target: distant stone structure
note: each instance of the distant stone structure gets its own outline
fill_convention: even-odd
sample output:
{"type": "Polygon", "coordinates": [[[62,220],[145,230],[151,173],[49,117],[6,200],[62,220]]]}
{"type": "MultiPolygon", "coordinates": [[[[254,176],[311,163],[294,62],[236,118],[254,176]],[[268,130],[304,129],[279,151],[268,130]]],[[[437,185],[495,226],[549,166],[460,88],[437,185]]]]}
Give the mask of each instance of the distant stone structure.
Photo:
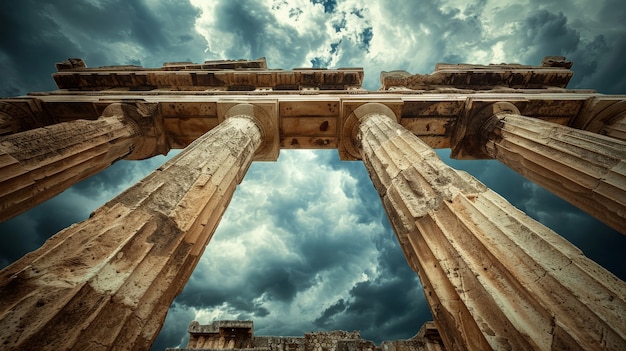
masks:
{"type": "MultiPolygon", "coordinates": [[[[22,213],[120,159],[144,159],[179,147],[185,150],[93,213],[89,219],[60,231],[42,246],[0,271],[0,344],[4,350],[82,349],[148,349],[159,331],[172,300],[180,292],[200,258],[235,190],[252,161],[275,161],[281,149],[311,148],[337,149],[343,160],[363,160],[410,266],[418,273],[443,344],[447,350],[553,349],[626,350],[626,283],[584,256],[581,251],[548,228],[529,217],[467,173],[450,168],[440,160],[432,148],[451,148],[453,157],[464,159],[494,158],[626,235],[626,96],[568,89],[571,63],[562,57],[547,57],[540,66],[503,64],[486,66],[440,64],[432,75],[413,75],[404,71],[382,72],[379,92],[362,89],[362,68],[269,70],[264,60],[166,63],[161,69],[125,66],[90,68],[79,58],[60,63],[54,77],[59,90],[0,100],[0,221],[22,213]]],[[[244,335],[237,330],[230,342],[245,348],[244,335]]],[[[397,351],[404,351],[404,344],[394,344],[397,351]]]]}
{"type": "Polygon", "coordinates": [[[188,327],[188,332],[190,337],[187,348],[191,350],[196,349],[251,349],[255,348],[254,337],[253,321],[226,320],[221,321],[216,321],[208,325],[201,325],[194,320],[188,327]]]}
{"type": "Polygon", "coordinates": [[[343,331],[315,332],[307,333],[302,337],[266,336],[253,336],[253,321],[225,320],[220,320],[207,325],[201,325],[195,320],[189,326],[188,331],[190,338],[186,348],[167,348],[166,351],[220,350],[275,351],[446,351],[445,347],[433,322],[426,323],[414,337],[408,340],[388,341],[383,342],[380,346],[376,346],[372,341],[363,340],[358,331],[349,332],[343,331]]]}

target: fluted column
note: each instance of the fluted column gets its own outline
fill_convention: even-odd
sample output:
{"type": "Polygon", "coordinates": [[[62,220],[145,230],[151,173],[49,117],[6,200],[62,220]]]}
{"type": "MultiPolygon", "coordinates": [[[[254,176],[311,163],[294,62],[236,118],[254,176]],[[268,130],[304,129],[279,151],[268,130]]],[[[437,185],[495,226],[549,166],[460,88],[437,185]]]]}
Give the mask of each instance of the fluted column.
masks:
{"type": "Polygon", "coordinates": [[[152,118],[148,117],[142,119],[136,108],[128,105],[116,103],[111,105],[103,112],[103,116],[96,120],[79,120],[51,125],[1,137],[0,142],[0,221],[4,221],[33,207],[55,196],[76,183],[104,169],[117,160],[131,155],[139,151],[144,141],[143,120],[152,118]]]}
{"type": "Polygon", "coordinates": [[[622,141],[626,142],[626,110],[613,119],[601,129],[599,133],[622,141]]]}
{"type": "Polygon", "coordinates": [[[580,129],[603,135],[626,142],[626,99],[622,96],[597,96],[588,99],[586,106],[578,115],[571,120],[569,125],[574,128],[580,129]]]}
{"type": "Polygon", "coordinates": [[[482,151],[490,157],[497,159],[520,174],[564,199],[626,235],[626,142],[595,133],[558,125],[538,119],[521,116],[513,105],[506,103],[498,103],[487,107],[489,116],[479,128],[476,140],[482,151]]]}
{"type": "Polygon", "coordinates": [[[34,98],[29,99],[0,99],[0,136],[8,135],[47,125],[53,123],[53,120],[45,114],[40,112],[36,117],[31,108],[38,105],[38,99],[34,98]]]}
{"type": "Polygon", "coordinates": [[[41,247],[0,272],[0,345],[7,350],[40,350],[44,349],[67,350],[135,350],[148,349],[159,331],[172,300],[181,291],[213,233],[237,185],[241,181],[262,141],[262,133],[250,105],[240,105],[231,109],[226,120],[191,144],[181,153],[138,183],[94,212],[91,218],[59,232],[41,247]]]}
{"type": "Polygon", "coordinates": [[[441,161],[432,149],[396,122],[392,110],[380,104],[365,104],[354,111],[352,118],[359,120],[356,143],[407,258],[419,275],[435,321],[448,350],[504,350],[597,349],[626,350],[626,284],[586,257],[575,247],[554,232],[527,216],[467,173],[452,169],[441,161]]]}

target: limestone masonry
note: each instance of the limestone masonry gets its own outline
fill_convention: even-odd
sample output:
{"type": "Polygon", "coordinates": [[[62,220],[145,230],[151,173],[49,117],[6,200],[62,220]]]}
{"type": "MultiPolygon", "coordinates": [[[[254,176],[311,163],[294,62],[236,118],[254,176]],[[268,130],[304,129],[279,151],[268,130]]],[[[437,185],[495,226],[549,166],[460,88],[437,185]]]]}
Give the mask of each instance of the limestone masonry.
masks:
{"type": "Polygon", "coordinates": [[[201,325],[196,321],[191,322],[188,329],[190,339],[186,348],[168,348],[167,351],[217,350],[275,351],[446,351],[436,328],[432,322],[426,323],[413,338],[407,340],[385,341],[379,347],[370,341],[362,339],[358,331],[349,332],[343,331],[317,332],[306,333],[303,337],[261,336],[253,336],[253,321],[225,320],[220,320],[207,325],[201,325]]]}
{"type": "Polygon", "coordinates": [[[90,218],[58,232],[39,248],[0,271],[0,343],[2,350],[147,350],[156,338],[171,302],[184,286],[210,240],[234,192],[252,161],[276,161],[281,149],[338,149],[341,159],[363,161],[407,259],[420,278],[435,322],[426,324],[413,339],[383,343],[380,347],[361,339],[358,332],[311,332],[302,337],[255,337],[250,321],[221,321],[207,326],[191,323],[189,349],[256,349],[275,351],[548,350],[626,350],[626,283],[592,261],[561,236],[523,213],[471,175],[449,167],[435,154],[434,148],[451,148],[453,157],[461,159],[496,159],[626,235],[626,95],[604,95],[591,90],[568,89],[572,63],[561,57],[546,57],[539,66],[508,64],[487,65],[439,64],[430,76],[399,71],[382,72],[380,91],[362,89],[363,69],[267,69],[265,59],[251,60],[165,63],[161,68],[122,66],[90,68],[79,58],[59,63],[53,77],[59,89],[0,100],[0,220],[6,220],[33,207],[120,159],[144,159],[176,149],[185,149],[155,171],[95,211],[90,218]]]}

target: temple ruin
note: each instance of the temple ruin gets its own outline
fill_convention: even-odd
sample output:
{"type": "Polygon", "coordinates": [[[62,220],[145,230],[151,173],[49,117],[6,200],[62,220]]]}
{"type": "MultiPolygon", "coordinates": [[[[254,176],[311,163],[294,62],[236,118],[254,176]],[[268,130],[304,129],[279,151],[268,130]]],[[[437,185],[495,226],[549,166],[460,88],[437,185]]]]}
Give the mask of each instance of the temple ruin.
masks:
{"type": "Polygon", "coordinates": [[[95,211],[90,218],[58,232],[42,246],[0,271],[0,345],[7,350],[70,349],[77,350],[148,349],[158,334],[170,304],[189,278],[251,162],[276,160],[281,149],[338,149],[342,160],[361,160],[366,166],[408,262],[420,279],[441,340],[447,350],[499,350],[626,349],[626,283],[583,255],[581,251],[553,231],[529,217],[467,173],[453,169],[440,160],[433,148],[450,148],[455,159],[496,159],[626,235],[626,95],[604,95],[591,90],[568,89],[572,64],[563,57],[546,57],[539,66],[511,64],[483,65],[438,64],[433,74],[423,75],[399,71],[381,73],[380,91],[362,89],[362,68],[268,70],[265,59],[251,60],[165,63],[161,68],[122,66],[90,68],[79,58],[59,63],[53,77],[59,90],[0,100],[0,220],[6,220],[33,207],[121,159],[144,159],[176,149],[185,149],[155,171],[95,211]]]}
{"type": "Polygon", "coordinates": [[[315,332],[307,333],[302,337],[288,336],[254,336],[253,321],[227,320],[219,320],[207,325],[201,325],[196,321],[192,321],[188,328],[189,340],[186,348],[167,348],[166,351],[220,350],[273,351],[446,351],[445,347],[433,322],[425,323],[416,335],[409,340],[385,341],[379,347],[372,342],[361,338],[360,332],[356,331],[349,332],[345,331],[315,332]]]}

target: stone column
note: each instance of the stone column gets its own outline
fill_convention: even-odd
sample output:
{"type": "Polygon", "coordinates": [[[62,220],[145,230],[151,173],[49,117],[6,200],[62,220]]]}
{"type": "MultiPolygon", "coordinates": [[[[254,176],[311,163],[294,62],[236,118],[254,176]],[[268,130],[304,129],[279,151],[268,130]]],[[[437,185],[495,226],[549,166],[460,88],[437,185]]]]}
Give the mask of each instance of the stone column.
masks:
{"type": "Polygon", "coordinates": [[[55,123],[49,116],[41,111],[35,116],[34,110],[40,110],[40,102],[37,98],[22,99],[0,99],[0,136],[8,135],[55,123]]]}
{"type": "Polygon", "coordinates": [[[626,350],[626,284],[586,257],[575,247],[554,232],[527,216],[467,173],[452,169],[441,161],[432,149],[396,122],[393,112],[384,105],[369,103],[356,109],[350,119],[358,120],[355,141],[409,262],[419,275],[433,315],[448,350],[502,350],[597,349],[626,350]]]}
{"type": "MultiPolygon", "coordinates": [[[[129,105],[116,103],[108,106],[98,120],[79,120],[51,125],[1,137],[0,144],[0,221],[4,221],[33,207],[55,196],[76,183],[104,169],[119,159],[129,157],[137,158],[137,154],[145,152],[145,134],[150,134],[143,125],[152,121],[152,116],[142,116],[136,108],[129,105]]],[[[154,155],[151,149],[143,158],[154,155]]]]}
{"type": "Polygon", "coordinates": [[[188,146],[185,150],[132,187],[100,208],[87,220],[60,231],[40,248],[0,271],[0,345],[7,350],[34,350],[50,348],[61,350],[113,350],[122,349],[137,350],[148,349],[160,329],[172,300],[182,289],[203,252],[235,190],[248,168],[255,152],[262,143],[262,133],[254,117],[254,107],[240,104],[230,110],[227,119],[188,146]]]}
{"type": "Polygon", "coordinates": [[[570,121],[570,126],[574,128],[580,129],[608,136],[626,142],[626,99],[622,96],[597,96],[588,99],[586,106],[577,116],[570,121]]]}
{"type": "Polygon", "coordinates": [[[603,135],[606,135],[613,138],[626,142],[626,110],[613,119],[606,125],[601,129],[599,133],[603,135]]]}
{"type": "Polygon", "coordinates": [[[468,128],[472,129],[457,148],[462,148],[472,144],[468,149],[476,155],[484,154],[488,157],[497,159],[517,172],[583,210],[620,232],[626,235],[626,142],[596,133],[572,128],[521,115],[515,106],[509,103],[495,103],[486,106],[474,116],[475,120],[468,128]]]}

